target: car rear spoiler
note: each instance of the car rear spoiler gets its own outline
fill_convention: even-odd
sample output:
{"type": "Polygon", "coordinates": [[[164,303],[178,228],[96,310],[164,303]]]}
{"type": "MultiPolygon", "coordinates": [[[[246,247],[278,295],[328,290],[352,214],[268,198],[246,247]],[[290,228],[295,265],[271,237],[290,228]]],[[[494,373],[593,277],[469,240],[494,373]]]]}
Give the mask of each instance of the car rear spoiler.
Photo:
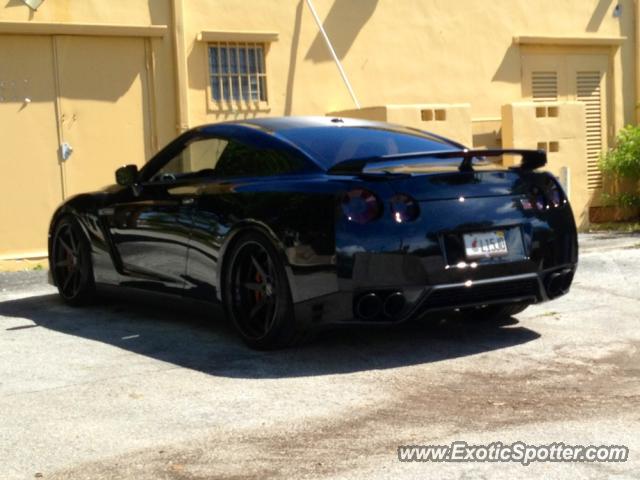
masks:
{"type": "Polygon", "coordinates": [[[331,174],[356,175],[363,173],[366,167],[370,165],[379,170],[383,170],[386,165],[390,168],[396,168],[400,166],[407,166],[424,164],[424,158],[449,159],[462,159],[458,167],[460,172],[473,172],[473,158],[480,159],[486,157],[496,157],[504,155],[519,155],[522,159],[520,164],[511,168],[519,170],[531,171],[544,166],[547,162],[546,152],[542,150],[502,149],[483,149],[475,150],[463,149],[457,150],[415,152],[400,154],[395,154],[357,159],[346,160],[336,164],[327,171],[331,174]]]}

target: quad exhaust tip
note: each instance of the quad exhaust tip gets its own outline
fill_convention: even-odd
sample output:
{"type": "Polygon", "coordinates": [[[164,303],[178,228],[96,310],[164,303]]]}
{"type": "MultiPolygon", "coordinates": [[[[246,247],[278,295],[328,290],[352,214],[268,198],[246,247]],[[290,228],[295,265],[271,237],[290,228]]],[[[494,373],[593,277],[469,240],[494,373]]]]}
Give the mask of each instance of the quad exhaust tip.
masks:
{"type": "Polygon", "coordinates": [[[383,307],[383,303],[379,296],[375,293],[371,292],[361,296],[356,303],[356,313],[359,318],[366,320],[371,320],[379,315],[383,307]]]}
{"type": "Polygon", "coordinates": [[[563,269],[563,270],[550,274],[547,278],[546,285],[547,294],[550,299],[555,298],[568,292],[573,276],[573,271],[570,269],[563,269]]]}
{"type": "Polygon", "coordinates": [[[396,317],[404,308],[406,301],[404,296],[401,292],[397,291],[392,293],[385,299],[383,307],[383,312],[385,316],[392,318],[396,317]]]}
{"type": "Polygon", "coordinates": [[[382,316],[393,319],[399,315],[405,307],[406,301],[403,293],[399,291],[394,291],[382,297],[377,293],[373,292],[365,293],[358,298],[355,305],[355,313],[358,318],[364,320],[372,320],[382,316]]]}

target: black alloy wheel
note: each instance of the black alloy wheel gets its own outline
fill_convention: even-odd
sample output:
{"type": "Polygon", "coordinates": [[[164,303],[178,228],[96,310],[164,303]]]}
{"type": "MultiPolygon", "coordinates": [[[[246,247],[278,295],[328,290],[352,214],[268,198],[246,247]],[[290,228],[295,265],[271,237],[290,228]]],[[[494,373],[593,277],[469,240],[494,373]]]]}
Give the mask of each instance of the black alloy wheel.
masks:
{"type": "Polygon", "coordinates": [[[65,217],[57,225],[52,242],[51,261],[52,274],[60,295],[67,304],[74,305],[84,304],[92,299],[95,289],[89,243],[74,219],[70,217],[65,217]]]}
{"type": "Polygon", "coordinates": [[[229,260],[224,279],[223,298],[227,313],[243,340],[250,346],[257,349],[269,349],[287,346],[295,342],[296,332],[291,296],[284,266],[273,244],[261,233],[249,233],[240,238],[229,253],[229,260]]]}

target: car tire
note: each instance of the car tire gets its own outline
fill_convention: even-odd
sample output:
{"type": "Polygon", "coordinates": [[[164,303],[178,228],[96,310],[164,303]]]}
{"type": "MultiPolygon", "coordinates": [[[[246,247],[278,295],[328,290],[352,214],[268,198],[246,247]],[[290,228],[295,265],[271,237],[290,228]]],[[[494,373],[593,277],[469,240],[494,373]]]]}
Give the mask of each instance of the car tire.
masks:
{"type": "Polygon", "coordinates": [[[463,319],[474,322],[487,322],[503,320],[522,312],[530,305],[527,303],[515,303],[517,304],[499,305],[491,305],[481,308],[466,310],[461,312],[463,319]]]}
{"type": "Polygon", "coordinates": [[[260,350],[268,350],[286,347],[299,342],[305,334],[296,323],[290,289],[282,257],[273,244],[266,236],[258,232],[245,233],[235,241],[227,255],[226,266],[223,271],[222,297],[226,313],[244,342],[252,348],[260,350]]]}
{"type": "Polygon", "coordinates": [[[70,216],[66,216],[59,220],[55,228],[51,244],[50,257],[50,266],[52,276],[61,298],[68,304],[72,306],[79,306],[89,304],[95,297],[95,282],[94,278],[90,244],[76,219],[70,216]]]}

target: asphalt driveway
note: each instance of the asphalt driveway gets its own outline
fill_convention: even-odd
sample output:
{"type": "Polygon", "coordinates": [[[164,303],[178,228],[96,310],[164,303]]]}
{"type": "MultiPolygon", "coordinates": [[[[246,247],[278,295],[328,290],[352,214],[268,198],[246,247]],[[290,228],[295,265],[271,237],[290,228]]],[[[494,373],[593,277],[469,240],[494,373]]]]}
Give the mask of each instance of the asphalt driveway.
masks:
{"type": "Polygon", "coordinates": [[[73,309],[61,303],[41,272],[0,274],[0,479],[112,479],[307,478],[638,478],[640,449],[640,236],[594,235],[582,237],[580,267],[571,293],[560,300],[534,307],[501,324],[470,324],[461,319],[412,325],[390,330],[345,330],[326,334],[309,344],[280,352],[260,353],[246,349],[215,309],[107,298],[91,308],[73,309]],[[628,445],[631,457],[624,463],[567,464],[543,463],[528,465],[399,463],[396,450],[402,444],[446,444],[457,439],[473,443],[509,442],[628,445]]]}

